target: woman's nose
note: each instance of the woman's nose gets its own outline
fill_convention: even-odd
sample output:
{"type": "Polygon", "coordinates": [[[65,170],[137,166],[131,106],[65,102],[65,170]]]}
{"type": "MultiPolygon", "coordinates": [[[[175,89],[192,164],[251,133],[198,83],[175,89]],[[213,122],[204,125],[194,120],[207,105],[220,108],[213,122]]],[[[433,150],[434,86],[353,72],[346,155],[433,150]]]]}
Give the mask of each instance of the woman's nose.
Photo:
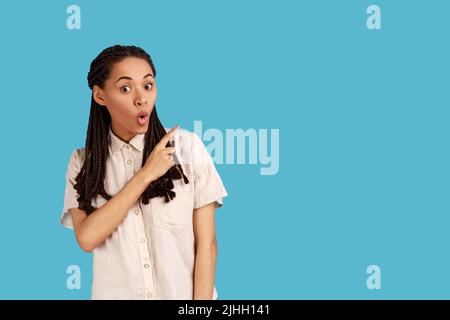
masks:
{"type": "Polygon", "coordinates": [[[147,102],[147,99],[140,99],[142,100],[138,100],[137,99],[136,104],[140,106],[143,105],[147,104],[148,100],[147,102]]]}
{"type": "Polygon", "coordinates": [[[140,106],[143,105],[147,104],[148,102],[148,97],[146,97],[146,95],[142,93],[138,94],[138,95],[136,99],[136,104],[140,106]]]}

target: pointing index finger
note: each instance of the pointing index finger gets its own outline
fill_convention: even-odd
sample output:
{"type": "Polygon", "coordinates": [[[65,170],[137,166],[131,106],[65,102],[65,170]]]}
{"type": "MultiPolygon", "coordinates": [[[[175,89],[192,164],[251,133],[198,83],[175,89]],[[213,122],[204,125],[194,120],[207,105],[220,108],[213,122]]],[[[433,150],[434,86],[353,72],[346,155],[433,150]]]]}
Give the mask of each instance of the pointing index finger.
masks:
{"type": "Polygon", "coordinates": [[[163,148],[164,148],[169,141],[170,139],[175,133],[179,127],[179,125],[177,125],[169,131],[160,141],[157,145],[158,147],[163,148]]]}

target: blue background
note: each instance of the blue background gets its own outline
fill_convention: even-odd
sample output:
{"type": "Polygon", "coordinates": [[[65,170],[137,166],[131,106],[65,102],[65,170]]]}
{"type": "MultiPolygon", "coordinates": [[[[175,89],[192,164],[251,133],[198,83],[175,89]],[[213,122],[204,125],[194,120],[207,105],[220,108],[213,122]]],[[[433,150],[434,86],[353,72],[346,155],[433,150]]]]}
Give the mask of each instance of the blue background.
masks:
{"type": "Polygon", "coordinates": [[[0,299],[90,299],[92,256],[78,248],[73,232],[59,224],[63,204],[66,170],[71,151],[84,145],[91,96],[86,78],[91,60],[105,47],[116,44],[135,44],[148,51],[156,64],[158,88],[158,111],[164,126],[171,127],[177,123],[193,131],[193,120],[203,120],[203,129],[252,128],[280,128],[280,169],[276,176],[259,175],[260,165],[216,165],[229,194],[216,217],[219,251],[216,273],[216,285],[220,299],[383,299],[450,298],[449,217],[449,86],[448,1],[333,1],[196,1],[15,1],[2,2],[0,15],[1,49],[1,178],[2,219],[0,226],[1,263],[0,268],[0,299]],[[66,290],[66,268],[73,263],[82,268],[82,290],[66,290]],[[366,28],[367,8],[371,3],[381,6],[382,29],[370,31],[366,28]],[[81,30],[66,29],[67,8],[71,3],[81,7],[81,30]],[[368,290],[366,268],[373,263],[381,268],[381,290],[368,290]]]}

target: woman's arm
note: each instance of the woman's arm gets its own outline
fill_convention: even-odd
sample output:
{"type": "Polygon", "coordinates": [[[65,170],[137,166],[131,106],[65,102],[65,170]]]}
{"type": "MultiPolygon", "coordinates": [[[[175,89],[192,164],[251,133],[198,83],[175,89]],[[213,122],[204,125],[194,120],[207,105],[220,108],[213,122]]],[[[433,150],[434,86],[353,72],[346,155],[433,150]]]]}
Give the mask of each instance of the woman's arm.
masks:
{"type": "Polygon", "coordinates": [[[74,208],[70,209],[72,217],[76,238],[81,248],[87,252],[92,252],[94,248],[103,242],[111,234],[123,220],[131,207],[145,190],[149,184],[153,179],[141,170],[129,180],[127,184],[113,197],[101,207],[94,211],[88,216],[85,211],[78,208],[74,208]]]}
{"type": "Polygon", "coordinates": [[[165,147],[172,136],[178,128],[178,125],[167,133],[154,148],[147,159],[144,165],[128,182],[120,191],[101,207],[97,209],[88,216],[85,211],[72,207],[71,212],[76,238],[81,248],[86,252],[90,252],[112,234],[128,213],[129,210],[152,181],[154,181],[166,173],[175,163],[172,157],[174,151],[173,147],[165,147]]]}
{"type": "Polygon", "coordinates": [[[214,202],[202,207],[194,210],[193,219],[193,224],[195,240],[195,246],[196,254],[194,272],[194,300],[211,300],[213,297],[214,282],[217,253],[217,244],[214,219],[215,207],[214,202]]]}

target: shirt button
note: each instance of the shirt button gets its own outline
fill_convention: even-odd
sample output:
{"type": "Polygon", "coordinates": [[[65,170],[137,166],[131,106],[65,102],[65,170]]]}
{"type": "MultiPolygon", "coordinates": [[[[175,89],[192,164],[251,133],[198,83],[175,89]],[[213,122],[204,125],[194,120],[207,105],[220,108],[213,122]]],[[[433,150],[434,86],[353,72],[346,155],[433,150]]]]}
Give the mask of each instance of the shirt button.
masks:
{"type": "Polygon", "coordinates": [[[133,161],[129,160],[128,159],[127,164],[131,164],[131,162],[133,161]]]}
{"type": "Polygon", "coordinates": [[[149,268],[149,264],[145,264],[144,267],[144,268],[148,269],[146,268],[149,268]]]}
{"type": "Polygon", "coordinates": [[[194,178],[195,181],[198,181],[200,179],[199,175],[195,175],[194,178]]]}
{"type": "Polygon", "coordinates": [[[134,211],[135,215],[139,215],[140,211],[139,213],[139,210],[136,210],[134,211]]]}
{"type": "Polygon", "coordinates": [[[130,147],[130,145],[126,145],[126,148],[129,149],[130,147]]]}
{"type": "Polygon", "coordinates": [[[141,238],[140,242],[143,243],[145,243],[146,239],[145,238],[141,238]]]}
{"type": "Polygon", "coordinates": [[[150,292],[146,294],[146,296],[148,299],[152,298],[152,294],[150,292]]]}

